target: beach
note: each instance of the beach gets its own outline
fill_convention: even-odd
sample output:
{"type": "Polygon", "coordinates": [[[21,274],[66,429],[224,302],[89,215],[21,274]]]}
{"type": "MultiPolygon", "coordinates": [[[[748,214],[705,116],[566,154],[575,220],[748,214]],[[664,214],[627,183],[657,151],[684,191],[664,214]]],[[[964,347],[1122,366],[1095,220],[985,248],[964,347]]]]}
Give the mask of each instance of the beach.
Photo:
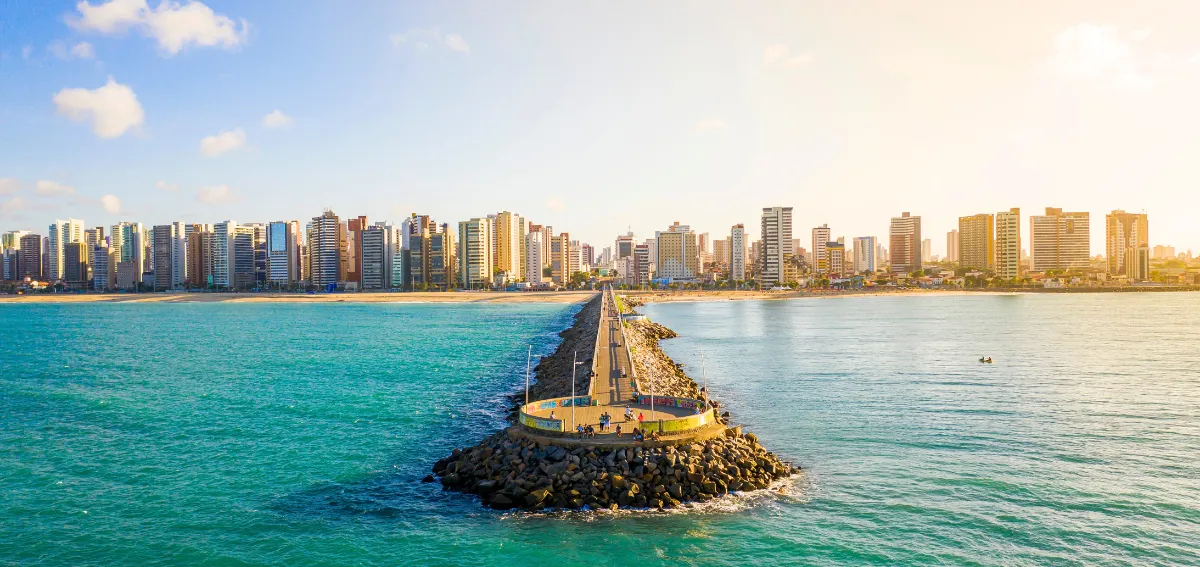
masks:
{"type": "Polygon", "coordinates": [[[299,293],[164,293],[56,294],[0,295],[0,304],[5,303],[186,303],[209,302],[258,303],[331,303],[335,302],[360,303],[576,303],[585,301],[595,296],[597,292],[587,291],[560,291],[556,292],[402,292],[309,294],[299,293]]]}

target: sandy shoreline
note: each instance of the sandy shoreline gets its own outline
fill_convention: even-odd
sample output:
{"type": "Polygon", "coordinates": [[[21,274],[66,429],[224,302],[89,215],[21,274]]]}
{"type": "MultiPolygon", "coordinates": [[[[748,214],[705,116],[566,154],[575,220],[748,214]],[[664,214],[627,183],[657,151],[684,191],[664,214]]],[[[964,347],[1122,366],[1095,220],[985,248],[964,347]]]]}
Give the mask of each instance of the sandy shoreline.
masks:
{"type": "Polygon", "coordinates": [[[307,294],[285,293],[156,293],[130,294],[60,294],[0,295],[0,304],[7,303],[197,303],[220,302],[248,303],[503,303],[579,303],[594,297],[597,292],[585,291],[562,291],[558,292],[432,292],[307,294]]]}

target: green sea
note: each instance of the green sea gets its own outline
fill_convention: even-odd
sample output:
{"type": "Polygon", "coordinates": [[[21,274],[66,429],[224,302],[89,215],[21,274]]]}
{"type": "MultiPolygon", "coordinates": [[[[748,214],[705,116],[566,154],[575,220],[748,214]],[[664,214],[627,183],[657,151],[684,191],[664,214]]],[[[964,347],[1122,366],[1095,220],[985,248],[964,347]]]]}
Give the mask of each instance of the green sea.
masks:
{"type": "Polygon", "coordinates": [[[523,386],[527,344],[537,356],[550,352],[578,307],[552,304],[0,304],[0,565],[522,565],[764,565],[1163,566],[1200,565],[1200,294],[1147,294],[922,296],[661,304],[643,310],[681,334],[663,347],[708,387],[761,442],[808,472],[783,493],[754,493],[684,512],[538,515],[485,510],[471,497],[419,482],[436,460],[504,425],[506,397],[523,386]]]}

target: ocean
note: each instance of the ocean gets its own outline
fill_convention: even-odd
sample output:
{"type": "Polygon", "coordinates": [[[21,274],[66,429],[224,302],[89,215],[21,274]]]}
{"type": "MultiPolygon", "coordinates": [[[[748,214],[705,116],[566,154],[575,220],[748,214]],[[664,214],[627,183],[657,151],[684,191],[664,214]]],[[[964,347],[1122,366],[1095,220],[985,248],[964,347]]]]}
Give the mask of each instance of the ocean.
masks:
{"type": "Polygon", "coordinates": [[[528,344],[537,356],[548,353],[578,307],[553,304],[0,304],[0,565],[972,565],[1200,565],[1200,294],[1132,294],[913,296],[655,304],[642,310],[682,335],[663,346],[770,449],[806,468],[806,476],[779,493],[756,493],[686,512],[536,515],[487,511],[472,497],[420,482],[435,460],[503,426],[507,397],[523,385],[528,344]]]}

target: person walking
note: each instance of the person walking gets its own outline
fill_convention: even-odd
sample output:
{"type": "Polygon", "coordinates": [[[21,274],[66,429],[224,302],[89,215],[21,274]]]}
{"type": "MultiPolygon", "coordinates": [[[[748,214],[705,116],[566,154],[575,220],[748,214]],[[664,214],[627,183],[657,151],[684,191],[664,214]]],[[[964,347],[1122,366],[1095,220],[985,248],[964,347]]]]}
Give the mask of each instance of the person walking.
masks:
{"type": "Polygon", "coordinates": [[[637,418],[639,426],[639,430],[640,429],[643,423],[644,419],[644,415],[640,412],[639,411],[637,418]]]}

